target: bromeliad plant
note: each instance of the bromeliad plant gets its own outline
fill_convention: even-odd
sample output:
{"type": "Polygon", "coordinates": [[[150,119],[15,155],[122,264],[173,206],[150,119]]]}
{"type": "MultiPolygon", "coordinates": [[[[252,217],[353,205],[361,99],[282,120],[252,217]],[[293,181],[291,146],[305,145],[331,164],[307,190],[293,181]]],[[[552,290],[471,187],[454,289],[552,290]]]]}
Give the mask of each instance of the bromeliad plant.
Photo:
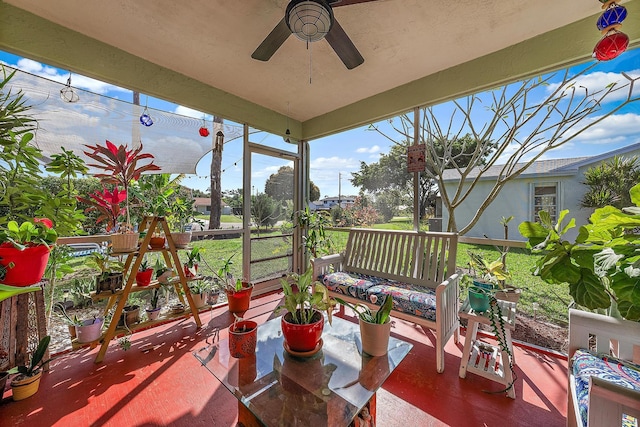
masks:
{"type": "Polygon", "coordinates": [[[291,274],[286,278],[281,280],[284,296],[284,305],[278,306],[275,310],[275,314],[279,313],[282,309],[286,309],[292,315],[292,323],[299,324],[311,324],[315,311],[325,311],[330,325],[332,320],[332,312],[337,303],[336,299],[329,296],[327,288],[319,282],[312,280],[312,270],[310,267],[303,275],[291,274]],[[297,286],[297,290],[294,290],[292,284],[297,286]]]}
{"type": "Polygon", "coordinates": [[[125,209],[121,204],[126,200],[127,196],[126,191],[119,190],[117,186],[111,191],[105,188],[101,191],[97,191],[89,195],[89,198],[77,197],[78,201],[89,205],[85,212],[96,211],[100,214],[96,219],[96,223],[106,222],[106,231],[109,232],[116,230],[118,227],[118,218],[122,215],[126,213],[125,209]]]}
{"type": "Polygon", "coordinates": [[[539,276],[548,283],[561,284],[568,283],[570,294],[577,304],[592,310],[601,309],[607,310],[610,315],[620,316],[628,320],[640,321],[640,231],[640,183],[630,190],[631,201],[635,206],[620,209],[610,206],[596,209],[589,219],[589,224],[581,226],[574,242],[565,239],[564,235],[575,226],[575,219],[571,219],[563,226],[568,210],[560,211],[557,224],[553,224],[549,214],[544,211],[539,212],[540,223],[526,221],[520,224],[519,232],[528,239],[527,246],[535,252],[542,253],[532,270],[533,274],[539,276]]]}

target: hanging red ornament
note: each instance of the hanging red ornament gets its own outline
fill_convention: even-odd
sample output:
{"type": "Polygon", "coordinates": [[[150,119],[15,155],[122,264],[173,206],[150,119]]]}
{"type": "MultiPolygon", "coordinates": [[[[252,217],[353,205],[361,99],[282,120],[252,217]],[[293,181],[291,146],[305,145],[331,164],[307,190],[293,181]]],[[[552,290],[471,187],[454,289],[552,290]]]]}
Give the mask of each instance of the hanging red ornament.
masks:
{"type": "Polygon", "coordinates": [[[596,45],[593,52],[593,57],[600,61],[607,61],[615,58],[625,51],[627,49],[629,42],[628,36],[624,33],[614,30],[610,30],[596,45]]]}
{"type": "Polygon", "coordinates": [[[202,126],[199,130],[199,132],[200,136],[205,137],[209,136],[211,134],[206,126],[202,126]]]}

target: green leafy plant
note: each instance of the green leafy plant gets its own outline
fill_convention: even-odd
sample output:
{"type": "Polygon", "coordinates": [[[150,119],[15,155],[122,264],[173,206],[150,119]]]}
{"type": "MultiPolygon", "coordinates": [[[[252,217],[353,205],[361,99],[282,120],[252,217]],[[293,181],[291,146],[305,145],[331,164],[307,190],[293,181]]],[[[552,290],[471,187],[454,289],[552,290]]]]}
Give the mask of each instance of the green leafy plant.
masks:
{"type": "Polygon", "coordinates": [[[233,275],[231,271],[231,265],[233,265],[233,258],[237,252],[236,252],[224,260],[223,264],[218,270],[214,272],[218,278],[223,284],[225,289],[231,292],[237,292],[243,289],[242,280],[238,279],[236,280],[233,275]]]}
{"type": "Polygon", "coordinates": [[[196,280],[192,282],[189,283],[189,288],[191,293],[194,294],[202,294],[210,291],[213,285],[212,285],[211,281],[204,279],[200,279],[202,280],[196,280]]]}
{"type": "Polygon", "coordinates": [[[75,315],[71,316],[67,313],[64,303],[59,302],[54,305],[54,312],[56,312],[60,319],[68,325],[73,326],[82,326],[83,324],[81,320],[75,315]]]}
{"type": "Polygon", "coordinates": [[[40,340],[38,345],[35,351],[32,355],[31,360],[29,365],[19,366],[13,368],[8,372],[13,374],[17,373],[21,374],[26,377],[31,377],[37,374],[43,366],[51,361],[53,359],[49,359],[45,361],[43,360],[51,338],[48,334],[40,340]]]}
{"type": "Polygon", "coordinates": [[[16,221],[9,221],[6,226],[0,229],[0,244],[4,247],[11,245],[18,249],[23,250],[27,247],[41,245],[52,246],[56,241],[58,236],[53,227],[52,221],[46,218],[34,218],[33,221],[25,221],[19,225],[16,221]]]}
{"type": "Polygon", "coordinates": [[[292,315],[292,323],[299,324],[311,324],[315,311],[324,311],[327,315],[330,325],[332,320],[332,312],[337,303],[336,299],[330,297],[327,289],[324,285],[317,281],[312,281],[312,270],[311,268],[301,275],[295,274],[289,274],[286,279],[281,279],[281,283],[284,295],[284,305],[279,306],[275,309],[275,313],[279,313],[282,309],[286,309],[292,315]],[[296,285],[297,290],[293,289],[292,284],[296,285]]]}
{"type": "Polygon", "coordinates": [[[569,284],[569,293],[577,304],[586,308],[607,310],[610,315],[619,315],[628,320],[640,321],[640,228],[640,183],[630,190],[631,201],[635,206],[620,209],[610,206],[596,209],[589,219],[589,223],[580,227],[575,241],[569,241],[563,237],[569,230],[575,227],[575,219],[564,221],[570,211],[564,210],[559,214],[557,224],[552,224],[550,215],[544,211],[539,212],[540,222],[522,222],[519,227],[520,233],[528,239],[527,246],[537,253],[543,253],[532,270],[533,274],[552,284],[569,284]]]}
{"type": "Polygon", "coordinates": [[[194,266],[198,263],[202,262],[202,254],[205,250],[201,248],[196,246],[191,249],[191,251],[187,252],[187,260],[184,264],[189,268],[194,268],[194,266]]]}
{"type": "Polygon", "coordinates": [[[160,294],[160,288],[155,288],[151,290],[150,291],[151,294],[150,299],[150,308],[155,311],[158,307],[160,294]]]}
{"type": "Polygon", "coordinates": [[[511,279],[511,275],[506,270],[502,258],[489,262],[479,253],[468,251],[468,255],[470,259],[469,264],[470,268],[474,271],[474,275],[484,281],[497,285],[501,288],[503,288],[506,281],[511,279]]]}
{"type": "Polygon", "coordinates": [[[89,263],[95,267],[99,269],[101,278],[105,278],[114,273],[122,273],[124,268],[124,264],[116,258],[111,257],[108,253],[93,252],[89,256],[89,263]]]}
{"type": "MultiPolygon", "coordinates": [[[[391,296],[387,296],[378,310],[372,311],[368,305],[360,303],[354,304],[349,303],[338,297],[335,298],[338,303],[347,306],[357,313],[358,317],[362,320],[366,322],[378,324],[384,324],[389,321],[391,312],[393,307],[393,300],[391,296]]],[[[377,296],[371,295],[371,301],[375,304],[377,301],[377,296]]]]}

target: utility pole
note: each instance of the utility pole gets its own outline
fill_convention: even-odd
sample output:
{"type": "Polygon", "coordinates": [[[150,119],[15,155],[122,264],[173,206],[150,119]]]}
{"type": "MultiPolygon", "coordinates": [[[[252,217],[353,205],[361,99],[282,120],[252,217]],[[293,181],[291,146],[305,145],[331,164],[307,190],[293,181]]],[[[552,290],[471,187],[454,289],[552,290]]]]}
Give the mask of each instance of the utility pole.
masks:
{"type": "Polygon", "coordinates": [[[338,201],[338,205],[341,209],[341,172],[339,172],[339,188],[338,201]]]}

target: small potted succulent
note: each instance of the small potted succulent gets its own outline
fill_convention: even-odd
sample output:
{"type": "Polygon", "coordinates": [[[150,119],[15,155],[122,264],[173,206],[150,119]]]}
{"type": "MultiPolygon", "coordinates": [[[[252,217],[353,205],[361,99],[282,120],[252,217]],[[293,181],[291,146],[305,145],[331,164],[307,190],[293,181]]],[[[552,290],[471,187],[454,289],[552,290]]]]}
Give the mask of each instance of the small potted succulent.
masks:
{"type": "Polygon", "coordinates": [[[199,279],[189,283],[189,289],[196,308],[203,307],[207,302],[207,295],[210,290],[212,286],[211,281],[204,279],[199,279]]]}
{"type": "Polygon", "coordinates": [[[323,310],[326,314],[330,325],[331,324],[333,308],[337,305],[337,301],[329,296],[327,288],[319,282],[312,281],[312,270],[310,267],[303,275],[291,274],[286,278],[281,280],[284,296],[284,304],[276,308],[275,313],[279,313],[284,308],[288,312],[282,317],[281,324],[285,342],[284,343],[285,350],[291,354],[301,356],[314,354],[322,348],[321,336],[324,324],[323,310]],[[293,289],[297,286],[297,291],[293,289]]]}
{"type": "Polygon", "coordinates": [[[154,271],[150,266],[149,268],[148,262],[146,258],[144,258],[141,263],[135,277],[136,285],[141,287],[148,286],[151,282],[152,276],[154,271]]]}
{"type": "Polygon", "coordinates": [[[150,290],[151,294],[149,306],[146,310],[147,317],[151,321],[157,320],[159,316],[161,309],[159,306],[160,289],[156,288],[150,290]]]}
{"type": "Polygon", "coordinates": [[[194,207],[195,200],[193,199],[189,200],[178,197],[171,206],[171,213],[168,218],[169,225],[172,231],[171,235],[175,245],[178,248],[186,248],[191,241],[192,234],[190,229],[192,221],[201,222],[194,217],[198,214],[194,207]]]}
{"type": "Polygon", "coordinates": [[[67,313],[65,304],[62,302],[57,302],[54,306],[54,310],[58,315],[63,322],[67,324],[71,339],[75,339],[77,336],[76,326],[82,326],[83,322],[75,315],[71,316],[67,313]]]}

